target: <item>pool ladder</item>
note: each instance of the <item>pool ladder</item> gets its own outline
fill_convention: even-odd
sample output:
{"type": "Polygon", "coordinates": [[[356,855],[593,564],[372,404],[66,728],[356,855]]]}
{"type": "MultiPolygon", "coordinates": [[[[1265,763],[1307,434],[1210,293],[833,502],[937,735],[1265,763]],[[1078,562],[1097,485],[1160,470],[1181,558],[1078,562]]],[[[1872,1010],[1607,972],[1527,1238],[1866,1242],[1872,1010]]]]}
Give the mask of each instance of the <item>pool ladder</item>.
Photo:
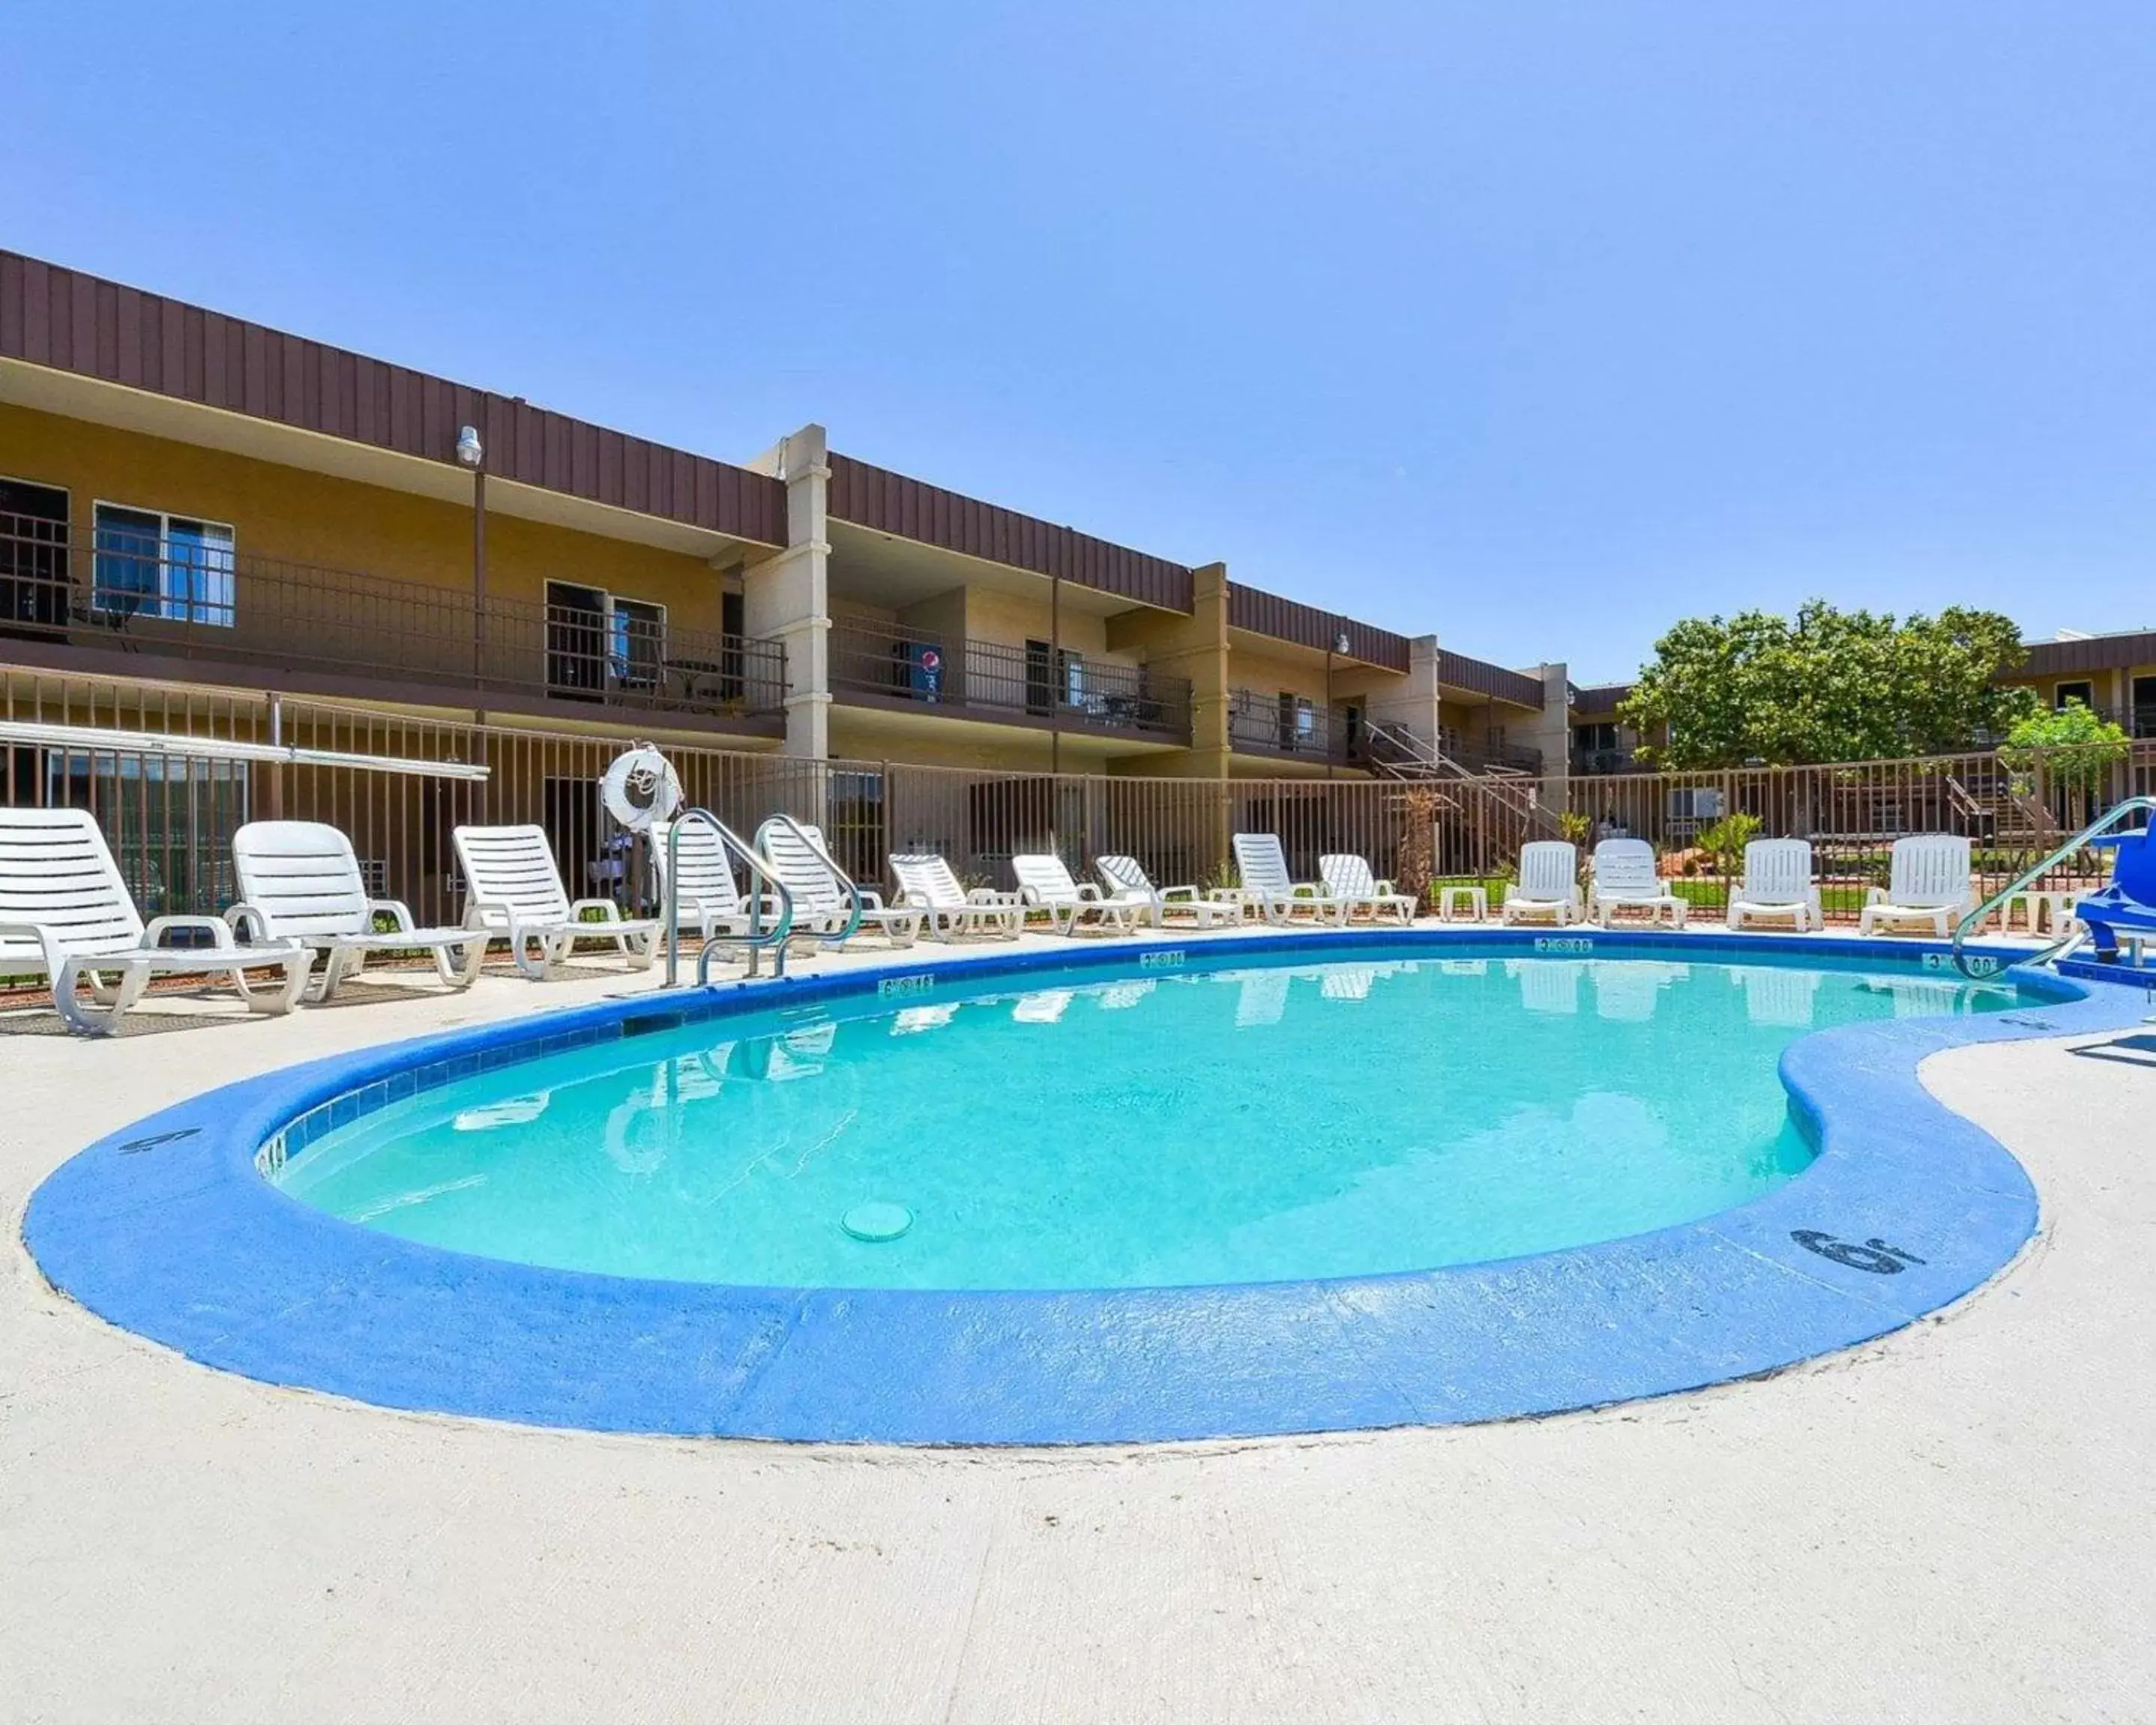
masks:
{"type": "MultiPolygon", "coordinates": [[[[2094,839],[2113,828],[2128,814],[2145,810],[2156,820],[2156,796],[2130,797],[2111,809],[1960,920],[1952,937],[1952,960],[1960,974],[1974,979],[1978,973],[1964,952],[1965,937],[2016,895],[2028,888],[2052,868],[2079,852],[2094,839]]],[[[2032,966],[2055,965],[2089,937],[2086,927],[2076,925],[2068,932],[2022,963],[2032,966]]]]}
{"type": "Polygon", "coordinates": [[[757,976],[761,953],[767,948],[773,953],[773,977],[783,978],[795,913],[793,896],[789,888],[756,850],[707,809],[698,807],[682,811],[666,828],[666,987],[678,987],[680,880],[679,846],[680,829],[692,820],[708,826],[716,836],[729,869],[732,857],[738,856],[751,873],[751,891],[747,896],[748,934],[734,942],[705,939],[697,958],[696,984],[706,988],[711,962],[721,944],[742,944],[749,950],[747,977],[757,976]],[[777,899],[777,918],[768,931],[762,929],[761,919],[767,898],[765,886],[777,899]]]}

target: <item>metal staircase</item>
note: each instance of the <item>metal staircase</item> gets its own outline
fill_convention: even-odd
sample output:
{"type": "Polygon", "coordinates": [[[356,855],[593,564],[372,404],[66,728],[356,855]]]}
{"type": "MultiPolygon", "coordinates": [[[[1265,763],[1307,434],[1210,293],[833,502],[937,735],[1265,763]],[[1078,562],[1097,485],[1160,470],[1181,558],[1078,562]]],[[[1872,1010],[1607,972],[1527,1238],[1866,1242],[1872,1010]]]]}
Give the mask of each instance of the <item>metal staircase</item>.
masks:
{"type": "Polygon", "coordinates": [[[1365,726],[1366,757],[1373,773],[1383,778],[1433,786],[1439,791],[1439,807],[1471,818],[1478,815],[1493,823],[1517,824],[1523,839],[1562,836],[1557,818],[1539,802],[1537,782],[1517,769],[1494,766],[1477,773],[1403,725],[1373,723],[1365,726]]]}

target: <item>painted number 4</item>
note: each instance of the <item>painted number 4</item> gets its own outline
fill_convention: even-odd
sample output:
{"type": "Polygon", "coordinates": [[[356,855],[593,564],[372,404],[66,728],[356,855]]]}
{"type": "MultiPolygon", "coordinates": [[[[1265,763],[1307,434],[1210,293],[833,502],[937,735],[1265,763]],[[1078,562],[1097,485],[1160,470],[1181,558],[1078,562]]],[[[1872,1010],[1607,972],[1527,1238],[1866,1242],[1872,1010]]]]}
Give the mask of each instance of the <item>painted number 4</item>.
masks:
{"type": "Polygon", "coordinates": [[[1845,1266],[1877,1275],[1900,1274],[1907,1265],[1923,1265],[1923,1260],[1875,1237],[1860,1244],[1844,1240],[1819,1230],[1800,1230],[1792,1231],[1791,1239],[1804,1249],[1845,1266]]]}

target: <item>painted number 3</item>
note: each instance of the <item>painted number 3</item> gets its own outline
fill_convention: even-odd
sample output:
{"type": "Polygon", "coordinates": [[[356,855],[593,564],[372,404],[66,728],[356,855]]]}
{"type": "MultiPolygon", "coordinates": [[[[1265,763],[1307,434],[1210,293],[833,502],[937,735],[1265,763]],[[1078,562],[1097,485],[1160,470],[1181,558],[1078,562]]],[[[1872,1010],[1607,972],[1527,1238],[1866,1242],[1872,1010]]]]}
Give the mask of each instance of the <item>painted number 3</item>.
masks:
{"type": "Polygon", "coordinates": [[[1872,1274],[1897,1275],[1909,1265],[1922,1265],[1925,1260],[1875,1237],[1860,1244],[1844,1240],[1820,1230],[1799,1230],[1792,1231],[1791,1239],[1804,1249],[1841,1265],[1872,1274]]]}

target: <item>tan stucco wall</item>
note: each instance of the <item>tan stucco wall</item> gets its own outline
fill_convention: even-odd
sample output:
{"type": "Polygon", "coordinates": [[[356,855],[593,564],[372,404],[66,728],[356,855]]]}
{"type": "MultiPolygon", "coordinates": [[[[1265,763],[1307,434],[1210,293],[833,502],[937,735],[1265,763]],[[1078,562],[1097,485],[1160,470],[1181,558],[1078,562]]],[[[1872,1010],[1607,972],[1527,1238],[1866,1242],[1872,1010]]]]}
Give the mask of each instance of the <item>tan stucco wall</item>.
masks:
{"type": "Polygon", "coordinates": [[[2133,680],[2156,676],[2156,661],[2126,668],[2030,677],[2020,676],[2002,680],[2009,684],[2035,688],[2046,706],[2056,706],[2058,685],[2092,684],[2094,700],[2098,707],[2116,711],[2130,704],[2133,680]]]}
{"type": "MultiPolygon", "coordinates": [[[[230,525],[239,554],[469,590],[472,566],[472,516],[469,508],[211,449],[0,403],[0,475],[66,489],[74,531],[86,536],[98,501],[172,512],[230,525]]],[[[491,596],[537,603],[548,578],[608,588],[620,596],[665,605],[675,626],[717,631],[724,579],[700,558],[490,512],[487,525],[487,588],[491,596]]]]}

